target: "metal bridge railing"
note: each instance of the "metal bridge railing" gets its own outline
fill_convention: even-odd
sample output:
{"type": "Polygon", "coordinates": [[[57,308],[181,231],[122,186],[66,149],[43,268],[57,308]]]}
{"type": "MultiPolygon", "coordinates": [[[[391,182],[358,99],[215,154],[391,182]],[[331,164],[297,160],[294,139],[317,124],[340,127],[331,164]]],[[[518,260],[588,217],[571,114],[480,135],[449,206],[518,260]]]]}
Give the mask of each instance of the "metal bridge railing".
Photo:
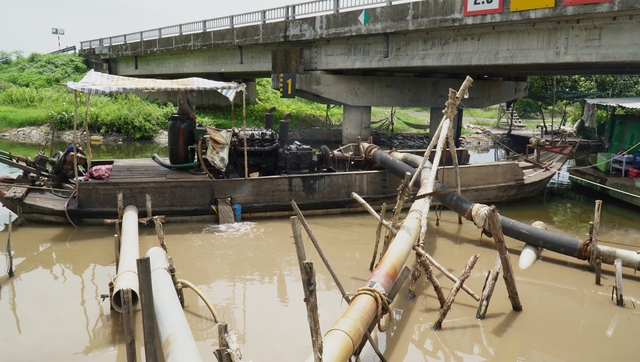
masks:
{"type": "Polygon", "coordinates": [[[239,26],[245,26],[271,22],[283,21],[323,14],[337,13],[346,9],[368,8],[374,6],[390,6],[394,3],[404,3],[424,0],[317,0],[297,4],[216,18],[175,25],[132,33],[84,41],[80,42],[80,48],[84,49],[111,45],[122,44],[198,32],[203,32],[218,29],[229,29],[239,26]]]}

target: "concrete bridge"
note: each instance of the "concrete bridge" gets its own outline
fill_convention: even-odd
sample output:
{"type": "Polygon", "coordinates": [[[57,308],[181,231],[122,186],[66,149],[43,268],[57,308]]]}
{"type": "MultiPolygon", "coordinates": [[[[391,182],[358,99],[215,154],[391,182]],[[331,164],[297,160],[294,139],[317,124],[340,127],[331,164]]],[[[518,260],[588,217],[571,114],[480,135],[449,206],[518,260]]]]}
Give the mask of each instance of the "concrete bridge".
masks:
{"type": "Polygon", "coordinates": [[[124,76],[170,78],[197,76],[219,80],[235,80],[249,83],[257,78],[271,77],[274,89],[279,87],[279,73],[294,74],[295,95],[322,103],[344,105],[343,142],[353,142],[357,136],[368,137],[370,129],[371,106],[431,106],[431,127],[437,127],[449,88],[457,89],[467,74],[475,80],[469,99],[464,100],[465,107],[478,108],[513,100],[528,94],[528,75],[640,74],[640,2],[636,0],[492,0],[434,0],[394,3],[389,0],[320,0],[312,2],[149,30],[82,42],[80,54],[90,60],[94,69],[124,76]]]}

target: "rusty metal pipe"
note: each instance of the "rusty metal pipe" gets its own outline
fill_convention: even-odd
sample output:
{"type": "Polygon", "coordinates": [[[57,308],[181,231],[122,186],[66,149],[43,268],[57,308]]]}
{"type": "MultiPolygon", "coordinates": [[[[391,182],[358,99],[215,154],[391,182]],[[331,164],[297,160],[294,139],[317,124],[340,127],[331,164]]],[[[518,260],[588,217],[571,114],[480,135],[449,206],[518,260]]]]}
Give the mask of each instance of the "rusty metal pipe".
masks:
{"type": "MultiPolygon", "coordinates": [[[[347,361],[361,341],[367,328],[377,315],[377,305],[375,299],[367,295],[357,295],[352,301],[340,319],[326,332],[324,339],[323,361],[347,361]]],[[[365,285],[388,293],[401,271],[419,235],[422,212],[426,199],[420,199],[411,206],[406,218],[382,259],[372,273],[365,285]]],[[[421,191],[425,192],[429,175],[429,169],[421,173],[421,191]]],[[[306,361],[313,362],[313,354],[306,361]]]]}

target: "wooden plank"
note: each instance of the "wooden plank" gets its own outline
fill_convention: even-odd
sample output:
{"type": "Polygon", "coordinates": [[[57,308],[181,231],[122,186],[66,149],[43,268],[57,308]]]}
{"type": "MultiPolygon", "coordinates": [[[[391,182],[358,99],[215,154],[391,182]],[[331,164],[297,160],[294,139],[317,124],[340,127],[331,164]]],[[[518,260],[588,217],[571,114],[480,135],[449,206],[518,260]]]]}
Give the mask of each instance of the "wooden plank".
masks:
{"type": "Polygon", "coordinates": [[[219,224],[224,224],[233,223],[235,220],[233,211],[231,205],[231,198],[224,198],[222,199],[216,199],[217,208],[218,210],[219,224]]]}
{"type": "Polygon", "coordinates": [[[25,198],[29,191],[29,189],[25,187],[19,187],[15,186],[13,187],[12,187],[6,192],[5,197],[7,199],[14,200],[18,200],[22,201],[25,198]]]}

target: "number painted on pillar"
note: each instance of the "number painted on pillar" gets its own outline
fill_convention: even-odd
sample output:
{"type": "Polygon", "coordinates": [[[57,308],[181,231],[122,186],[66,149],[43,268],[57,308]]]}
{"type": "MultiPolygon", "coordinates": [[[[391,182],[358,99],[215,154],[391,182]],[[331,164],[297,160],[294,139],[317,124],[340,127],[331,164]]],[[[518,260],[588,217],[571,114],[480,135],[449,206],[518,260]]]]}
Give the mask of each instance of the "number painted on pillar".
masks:
{"type": "Polygon", "coordinates": [[[487,14],[500,13],[502,12],[503,4],[503,0],[466,0],[464,3],[464,15],[469,16],[487,14]]]}

